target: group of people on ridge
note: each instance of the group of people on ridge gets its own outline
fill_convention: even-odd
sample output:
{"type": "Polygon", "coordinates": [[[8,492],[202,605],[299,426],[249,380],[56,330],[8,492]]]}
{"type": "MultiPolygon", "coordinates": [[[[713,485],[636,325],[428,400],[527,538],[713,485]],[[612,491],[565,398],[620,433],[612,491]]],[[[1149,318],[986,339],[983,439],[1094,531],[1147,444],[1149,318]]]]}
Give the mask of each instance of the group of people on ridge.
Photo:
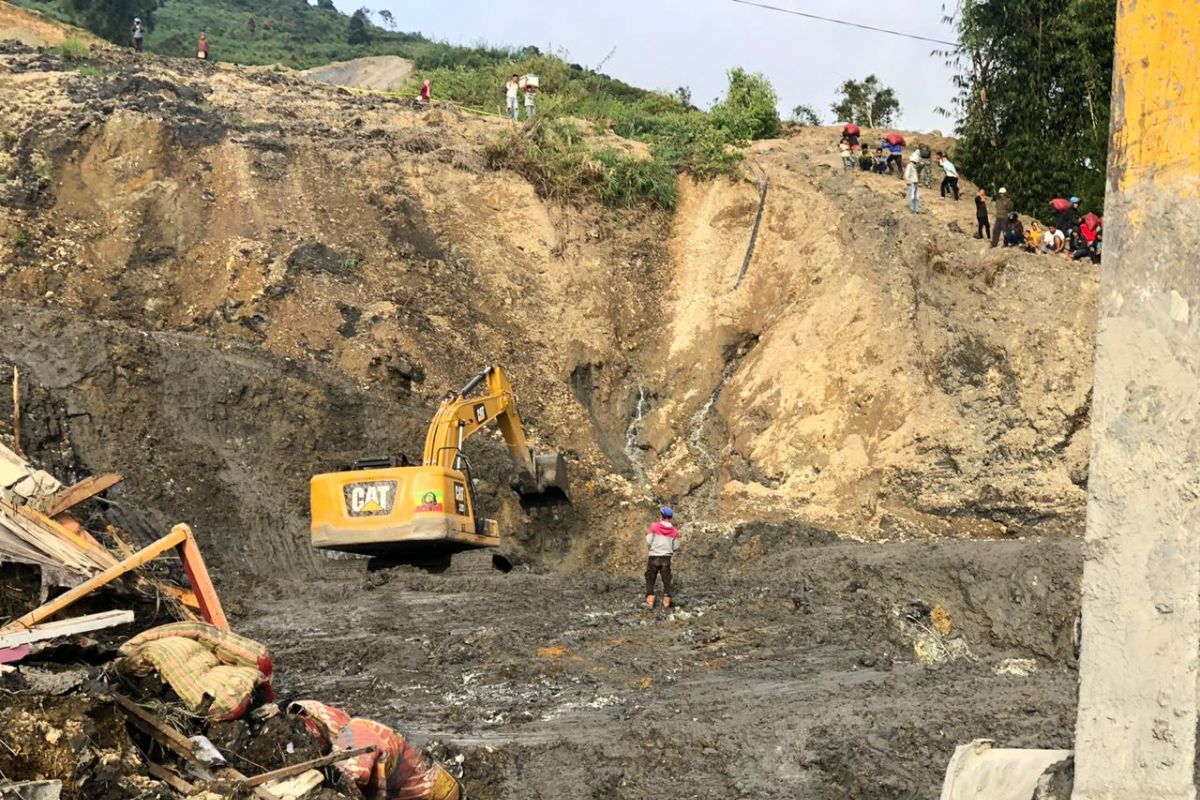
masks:
{"type": "MultiPolygon", "coordinates": [[[[135,52],[142,52],[143,48],[146,31],[146,26],[140,17],[135,17],[131,29],[131,35],[135,52]]],[[[197,58],[204,60],[208,60],[209,48],[209,43],[205,31],[201,31],[197,43],[197,58]]]]}
{"type": "Polygon", "coordinates": [[[905,164],[904,154],[907,143],[901,134],[890,133],[877,145],[872,156],[865,152],[860,139],[861,131],[857,125],[849,124],[844,127],[839,146],[844,171],[851,171],[857,166],[860,170],[881,174],[895,174],[906,182],[909,210],[913,213],[920,213],[920,186],[932,187],[933,178],[932,168],[935,161],[942,170],[940,196],[958,201],[960,197],[958,169],[943,151],[934,153],[928,145],[922,144],[915,148],[905,164]]]}
{"type": "Polygon", "coordinates": [[[1073,196],[1068,200],[1058,199],[1050,202],[1055,212],[1055,221],[1045,228],[1035,219],[1027,228],[1023,225],[1006,190],[1002,186],[994,203],[994,222],[989,221],[988,195],[984,189],[979,189],[975,199],[977,224],[976,239],[990,238],[991,246],[1018,247],[1032,253],[1064,255],[1072,260],[1088,260],[1100,264],[1103,251],[1103,219],[1092,213],[1080,215],[1081,198],[1073,196]]]}

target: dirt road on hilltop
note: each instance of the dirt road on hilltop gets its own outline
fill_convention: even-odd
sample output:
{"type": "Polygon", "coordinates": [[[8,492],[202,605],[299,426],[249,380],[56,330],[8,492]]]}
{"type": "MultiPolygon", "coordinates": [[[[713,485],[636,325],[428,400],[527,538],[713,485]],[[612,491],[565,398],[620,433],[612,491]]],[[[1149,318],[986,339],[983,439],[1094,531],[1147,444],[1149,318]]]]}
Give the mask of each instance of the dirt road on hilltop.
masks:
{"type": "Polygon", "coordinates": [[[400,570],[367,572],[363,562],[330,562],[327,581],[310,586],[302,599],[289,592],[249,603],[238,629],[270,644],[276,655],[279,690],[286,696],[314,696],[397,725],[451,758],[464,754],[464,783],[476,798],[871,798],[933,798],[954,746],[987,735],[1013,746],[1058,747],[1070,742],[1076,680],[1071,644],[1079,560],[1076,544],[1032,541],[982,543],[958,542],[814,546],[763,558],[765,578],[697,576],[702,557],[680,559],[682,607],[673,614],[636,609],[637,576],[513,574],[453,579],[400,570]],[[949,612],[949,635],[937,637],[927,614],[934,605],[949,612]]]}

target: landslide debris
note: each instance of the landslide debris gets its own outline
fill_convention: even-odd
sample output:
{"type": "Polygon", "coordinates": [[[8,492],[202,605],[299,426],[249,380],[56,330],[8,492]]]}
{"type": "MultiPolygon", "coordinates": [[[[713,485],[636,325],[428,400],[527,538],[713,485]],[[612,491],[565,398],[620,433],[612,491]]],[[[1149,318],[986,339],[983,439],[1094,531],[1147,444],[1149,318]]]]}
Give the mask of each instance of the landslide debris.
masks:
{"type": "Polygon", "coordinates": [[[28,48],[10,44],[0,56],[5,131],[0,146],[0,283],[6,329],[0,360],[28,367],[34,384],[63,401],[77,460],[130,475],[129,499],[153,516],[171,491],[190,508],[201,536],[227,542],[213,556],[251,573],[270,552],[300,570],[308,564],[303,501],[307,476],[373,450],[413,455],[436,400],[490,360],[510,369],[535,440],[566,452],[578,485],[570,509],[521,509],[497,442],[475,442],[489,503],[510,530],[517,555],[627,567],[636,557],[642,507],[661,499],[681,506],[701,537],[754,520],[792,521],[860,538],[1060,534],[1082,524],[1096,277],[1090,266],[985,247],[965,234],[972,208],[926,196],[927,214],[908,216],[895,177],[841,172],[828,129],[800,129],[752,148],[747,159],[771,182],[755,250],[744,262],[760,194],[752,182],[681,180],[679,208],[623,210],[545,200],[520,176],[488,167],[488,148],[521,129],[447,106],[419,109],[406,99],[323,86],[276,68],[247,69],[104,50],[85,73],[28,48]],[[144,447],[115,447],[110,432],[129,428],[144,447]],[[16,327],[28,325],[59,343],[53,354],[16,327]]]}

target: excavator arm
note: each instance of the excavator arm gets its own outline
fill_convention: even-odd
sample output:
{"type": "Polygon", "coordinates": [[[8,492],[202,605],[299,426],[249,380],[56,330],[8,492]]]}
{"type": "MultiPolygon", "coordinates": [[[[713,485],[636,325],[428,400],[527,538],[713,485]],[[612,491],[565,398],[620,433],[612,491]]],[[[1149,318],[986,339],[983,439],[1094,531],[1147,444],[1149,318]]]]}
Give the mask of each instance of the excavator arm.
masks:
{"type": "Polygon", "coordinates": [[[485,425],[495,421],[510,452],[521,472],[521,493],[527,495],[556,490],[565,497],[567,492],[565,467],[561,455],[556,453],[534,454],[528,444],[512,386],[502,368],[497,365],[490,365],[472,378],[460,391],[447,393],[435,415],[427,434],[422,465],[460,469],[464,460],[462,449],[463,443],[485,425]],[[482,393],[470,396],[482,386],[482,393]]]}

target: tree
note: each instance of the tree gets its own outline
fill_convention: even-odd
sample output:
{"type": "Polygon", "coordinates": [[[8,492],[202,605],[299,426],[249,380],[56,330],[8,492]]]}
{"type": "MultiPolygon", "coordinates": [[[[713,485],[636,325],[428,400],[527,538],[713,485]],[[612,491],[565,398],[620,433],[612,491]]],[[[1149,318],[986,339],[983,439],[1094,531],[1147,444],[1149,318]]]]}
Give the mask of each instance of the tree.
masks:
{"type": "Polygon", "coordinates": [[[798,125],[807,126],[818,126],[822,124],[819,114],[812,105],[802,104],[795,107],[792,111],[791,120],[798,125]]]}
{"type": "Polygon", "coordinates": [[[958,71],[955,81],[960,92],[952,104],[958,118],[957,164],[977,183],[992,190],[1004,185],[1019,209],[1049,215],[1048,199],[1078,194],[1090,210],[1102,212],[1104,191],[1115,30],[1115,5],[1103,0],[963,0],[956,18],[961,48],[944,56],[958,71]]]}
{"type": "Polygon", "coordinates": [[[70,7],[79,14],[84,26],[94,33],[110,41],[123,45],[131,44],[131,28],[134,18],[140,17],[147,30],[151,30],[153,23],[152,16],[157,6],[157,0],[70,0],[70,7]]]}
{"type": "Polygon", "coordinates": [[[690,108],[692,105],[692,93],[690,87],[684,86],[680,86],[675,89],[673,95],[684,108],[690,108]]]}
{"type": "Polygon", "coordinates": [[[394,16],[388,9],[383,9],[378,12],[379,17],[388,28],[392,30],[396,30],[396,21],[394,16]]]}
{"type": "Polygon", "coordinates": [[[882,85],[873,73],[861,81],[847,80],[837,89],[840,99],[831,106],[834,115],[840,121],[871,127],[882,127],[890,125],[900,113],[900,105],[893,89],[882,85]]]}
{"type": "Polygon", "coordinates": [[[713,123],[736,141],[747,141],[755,139],[770,138],[778,135],[780,127],[777,95],[768,80],[760,73],[749,73],[738,67],[728,71],[729,86],[724,100],[714,105],[710,112],[713,123]]]}
{"type": "Polygon", "coordinates": [[[349,24],[349,30],[347,40],[348,44],[355,45],[367,44],[371,41],[367,27],[367,19],[365,9],[360,8],[351,16],[349,24]]]}
{"type": "Polygon", "coordinates": [[[333,0],[317,0],[317,7],[321,9],[336,10],[333,0]]]}

